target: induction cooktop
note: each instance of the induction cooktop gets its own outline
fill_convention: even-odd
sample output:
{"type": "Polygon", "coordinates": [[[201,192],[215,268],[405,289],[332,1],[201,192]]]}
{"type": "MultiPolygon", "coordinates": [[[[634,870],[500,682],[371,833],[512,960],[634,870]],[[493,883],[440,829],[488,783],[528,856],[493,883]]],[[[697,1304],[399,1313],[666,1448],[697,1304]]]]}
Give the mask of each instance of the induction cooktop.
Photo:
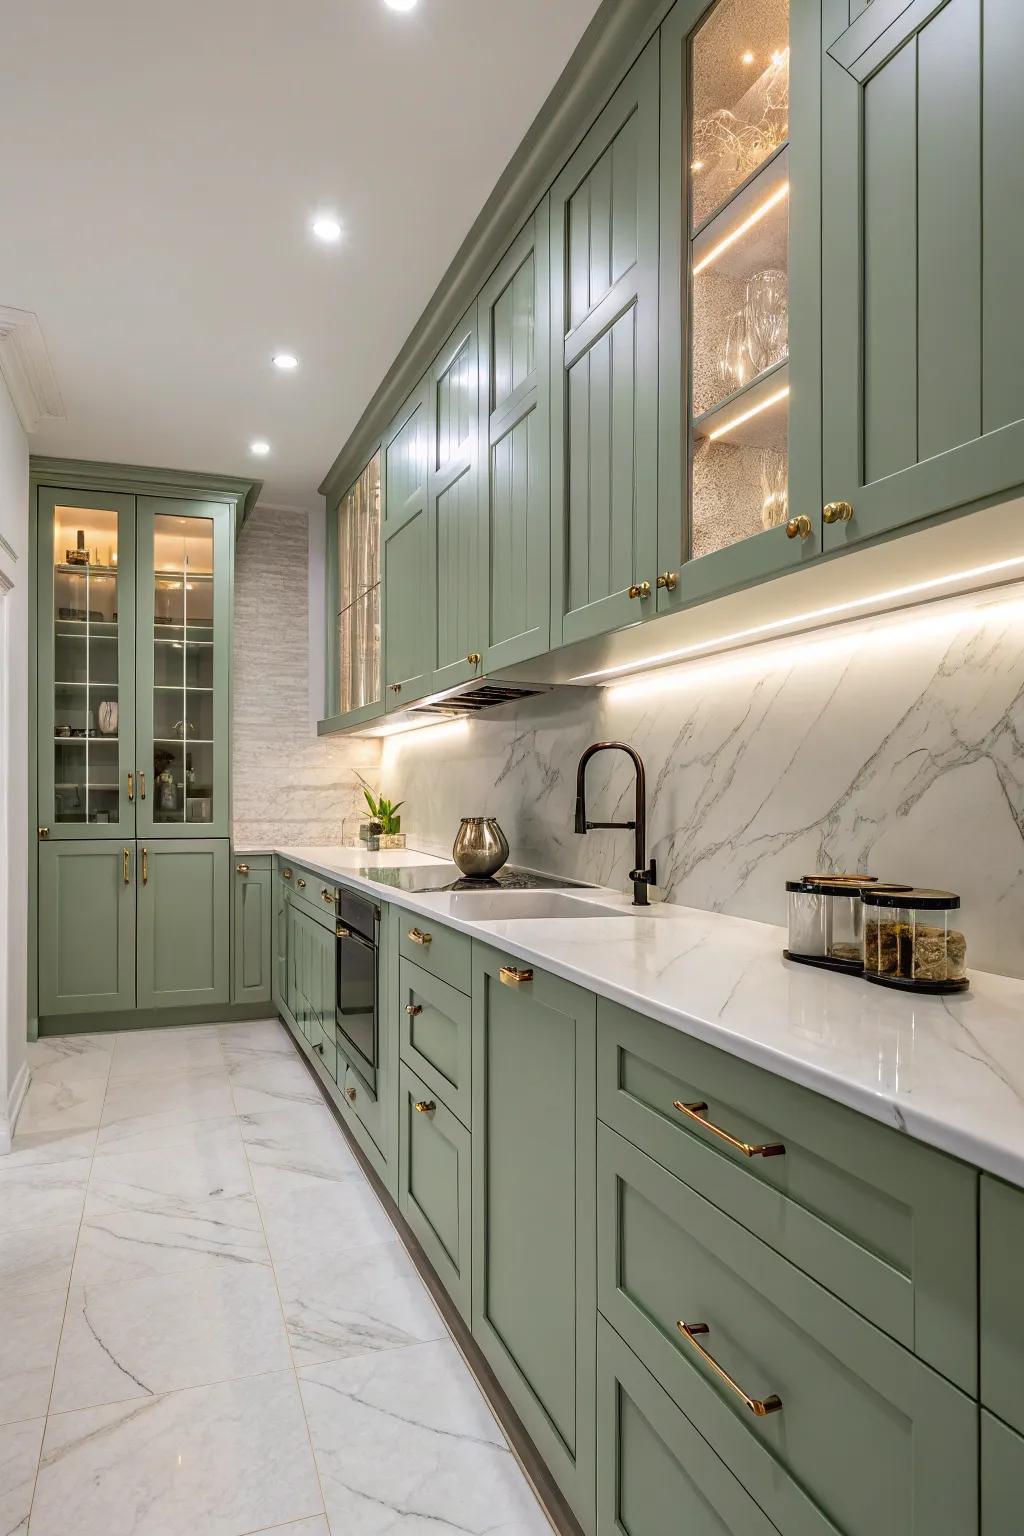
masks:
{"type": "Polygon", "coordinates": [[[455,863],[426,866],[409,866],[387,869],[364,869],[361,873],[378,883],[412,893],[508,889],[512,890],[577,889],[593,889],[584,883],[507,866],[490,878],[470,878],[462,875],[455,863]]]}

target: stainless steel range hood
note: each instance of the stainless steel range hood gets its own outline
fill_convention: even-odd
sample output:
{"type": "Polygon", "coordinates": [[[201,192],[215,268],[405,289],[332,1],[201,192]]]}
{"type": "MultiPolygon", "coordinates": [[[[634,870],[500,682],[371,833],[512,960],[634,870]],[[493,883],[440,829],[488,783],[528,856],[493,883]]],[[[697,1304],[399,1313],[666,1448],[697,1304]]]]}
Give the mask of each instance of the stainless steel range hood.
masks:
{"type": "Polygon", "coordinates": [[[551,684],[509,680],[501,676],[474,679],[416,701],[401,709],[390,712],[387,716],[347,733],[352,735],[378,736],[442,721],[473,718],[488,711],[553,691],[551,684]]]}

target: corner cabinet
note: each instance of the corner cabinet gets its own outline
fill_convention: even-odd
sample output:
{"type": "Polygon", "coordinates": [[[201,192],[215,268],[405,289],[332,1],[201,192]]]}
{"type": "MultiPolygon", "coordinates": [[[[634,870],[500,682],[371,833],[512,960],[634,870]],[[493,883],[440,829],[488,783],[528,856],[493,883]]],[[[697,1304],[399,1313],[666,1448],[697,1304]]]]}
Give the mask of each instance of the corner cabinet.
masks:
{"type": "Polygon", "coordinates": [[[943,3],[868,6],[843,30],[846,0],[825,0],[827,49],[823,61],[823,220],[822,224],[824,500],[850,507],[853,515],[825,528],[826,549],[833,550],[984,498],[1000,498],[1024,485],[1024,315],[1019,296],[1020,247],[1024,226],[1024,170],[1019,149],[1024,133],[1024,32],[1018,0],[947,0],[943,3]]]}

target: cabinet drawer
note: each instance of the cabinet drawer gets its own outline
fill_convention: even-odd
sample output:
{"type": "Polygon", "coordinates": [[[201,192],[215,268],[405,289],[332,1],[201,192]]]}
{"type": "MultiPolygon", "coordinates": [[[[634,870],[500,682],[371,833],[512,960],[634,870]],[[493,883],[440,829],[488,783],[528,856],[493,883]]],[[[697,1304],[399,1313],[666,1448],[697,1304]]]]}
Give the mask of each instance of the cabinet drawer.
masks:
{"type": "Polygon", "coordinates": [[[988,1175],[981,1176],[981,1240],[980,1263],[981,1285],[981,1401],[1017,1430],[1024,1434],[1024,1305],[1022,1301],[1021,1276],[1024,1271],[1024,1192],[988,1175]]]}
{"type": "Polygon", "coordinates": [[[642,1364],[602,1317],[598,1319],[598,1536],[664,1536],[671,1532],[708,1536],[778,1536],[777,1530],[642,1364]]]}
{"type": "Polygon", "coordinates": [[[434,1094],[469,1128],[471,1121],[471,999],[404,958],[400,963],[400,1055],[434,1094]]]}
{"type": "Polygon", "coordinates": [[[383,1116],[380,1102],[361,1077],[351,1066],[339,1044],[337,1051],[337,1081],[349,1109],[361,1123],[377,1148],[381,1148],[383,1137],[383,1116]]]}
{"type": "Polygon", "coordinates": [[[470,1302],[471,1143],[469,1134],[461,1122],[433,1097],[425,1084],[403,1063],[400,1068],[399,1125],[399,1208],[462,1316],[469,1322],[470,1302]]]}
{"type": "Polygon", "coordinates": [[[463,993],[469,994],[471,990],[471,941],[468,936],[446,927],[434,920],[421,917],[403,910],[398,910],[399,952],[402,958],[409,960],[463,993]]]}
{"type": "Polygon", "coordinates": [[[1020,1536],[1022,1519],[1021,1508],[1024,1497],[1024,1440],[986,1410],[981,1412],[981,1510],[981,1536],[1020,1536]]]}
{"type": "Polygon", "coordinates": [[[598,1296],[600,1309],[781,1531],[794,1536],[932,1536],[939,1530],[977,1536],[978,1416],[974,1402],[746,1230],[604,1125],[598,1136],[598,1296]]]}
{"type": "Polygon", "coordinates": [[[606,1000],[598,1000],[598,1110],[600,1118],[886,1332],[973,1395],[977,1389],[977,1173],[961,1163],[812,1092],[606,1000]],[[749,1156],[716,1133],[714,1126],[750,1147],[785,1147],[782,1154],[749,1156]],[[673,1107],[706,1104],[698,1120],[673,1107]]]}
{"type": "Polygon", "coordinates": [[[322,926],[329,928],[333,931],[336,925],[338,887],[315,873],[300,866],[283,864],[280,869],[280,878],[290,891],[290,899],[298,909],[304,911],[322,926]]]}

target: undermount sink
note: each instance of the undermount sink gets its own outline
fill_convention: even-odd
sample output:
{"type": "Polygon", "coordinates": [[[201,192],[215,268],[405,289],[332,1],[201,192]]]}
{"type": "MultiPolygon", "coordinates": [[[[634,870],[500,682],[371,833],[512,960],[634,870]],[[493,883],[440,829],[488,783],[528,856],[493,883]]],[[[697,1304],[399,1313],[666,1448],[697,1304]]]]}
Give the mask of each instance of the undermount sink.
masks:
{"type": "Polygon", "coordinates": [[[617,916],[629,916],[628,910],[581,899],[556,891],[509,890],[455,892],[450,895],[450,915],[470,920],[487,921],[521,919],[572,919],[617,916]]]}

